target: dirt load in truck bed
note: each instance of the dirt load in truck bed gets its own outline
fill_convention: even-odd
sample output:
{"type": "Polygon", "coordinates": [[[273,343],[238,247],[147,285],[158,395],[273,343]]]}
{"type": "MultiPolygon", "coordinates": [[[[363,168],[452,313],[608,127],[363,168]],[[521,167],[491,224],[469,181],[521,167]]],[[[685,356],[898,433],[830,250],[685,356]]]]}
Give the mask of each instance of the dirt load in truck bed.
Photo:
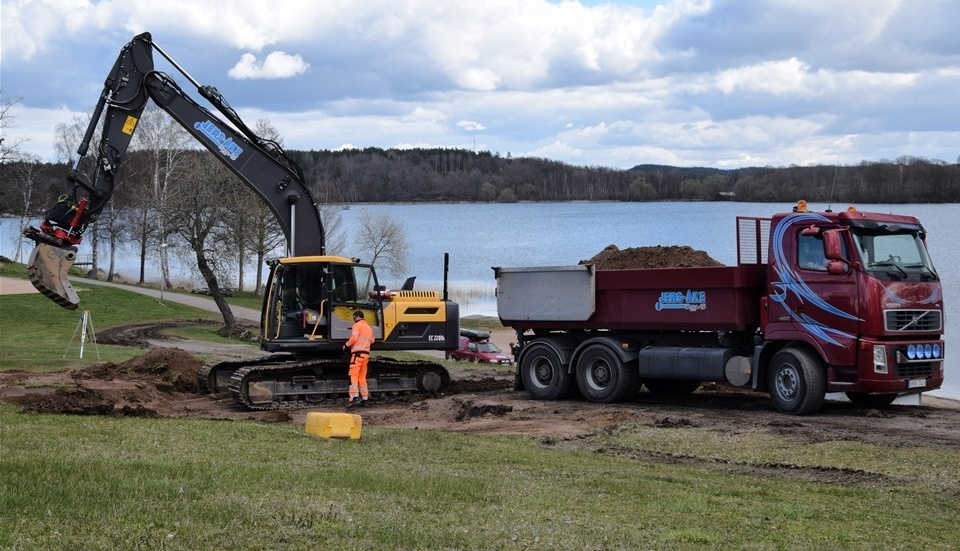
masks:
{"type": "Polygon", "coordinates": [[[607,270],[651,268],[723,266],[722,264],[709,256],[706,252],[694,249],[688,246],[655,246],[620,249],[615,245],[610,245],[589,260],[581,261],[581,264],[590,263],[594,264],[598,270],[607,270]]]}

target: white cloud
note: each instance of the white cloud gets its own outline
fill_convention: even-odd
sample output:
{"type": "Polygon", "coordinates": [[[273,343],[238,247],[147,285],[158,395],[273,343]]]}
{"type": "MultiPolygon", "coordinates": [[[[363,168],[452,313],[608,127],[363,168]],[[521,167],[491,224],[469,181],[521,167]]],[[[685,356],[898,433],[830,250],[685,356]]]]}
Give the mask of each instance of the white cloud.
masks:
{"type": "Polygon", "coordinates": [[[722,71],[717,78],[717,86],[724,94],[730,94],[742,90],[759,91],[776,95],[805,94],[809,92],[806,85],[809,67],[796,58],[792,58],[787,60],[766,62],[750,66],[722,71]]]}
{"type": "Polygon", "coordinates": [[[0,43],[3,58],[7,60],[10,55],[24,59],[31,59],[39,52],[57,45],[57,39],[66,32],[74,32],[88,23],[91,10],[88,0],[41,0],[37,1],[23,0],[3,0],[3,15],[0,23],[3,39],[0,43]]]}
{"type": "Polygon", "coordinates": [[[300,55],[289,55],[281,51],[276,51],[269,53],[261,64],[253,54],[245,53],[234,67],[229,70],[228,74],[231,78],[240,79],[276,79],[293,77],[305,73],[309,66],[300,55]]]}
{"type": "Polygon", "coordinates": [[[480,131],[485,130],[485,126],[481,123],[476,121],[468,120],[462,120],[457,123],[457,126],[465,130],[470,131],[480,131]]]}
{"type": "Polygon", "coordinates": [[[869,72],[859,70],[845,71],[833,71],[824,69],[812,72],[810,66],[796,58],[791,58],[786,60],[769,61],[754,65],[721,71],[716,78],[716,85],[719,90],[728,95],[740,92],[758,92],[776,96],[807,95],[820,95],[838,90],[875,89],[879,87],[889,88],[908,86],[918,81],[918,74],[869,72]]]}
{"type": "Polygon", "coordinates": [[[462,87],[469,90],[482,91],[492,91],[497,89],[497,86],[501,79],[499,75],[492,70],[486,69],[466,68],[457,79],[457,83],[462,87]]]}
{"type": "Polygon", "coordinates": [[[22,152],[48,162],[56,160],[53,154],[56,137],[55,129],[58,123],[68,123],[78,117],[82,120],[90,116],[83,113],[70,110],[64,107],[59,107],[50,109],[29,107],[18,101],[11,109],[10,113],[13,118],[13,126],[4,130],[4,138],[9,137],[13,142],[24,140],[20,147],[22,152]]]}

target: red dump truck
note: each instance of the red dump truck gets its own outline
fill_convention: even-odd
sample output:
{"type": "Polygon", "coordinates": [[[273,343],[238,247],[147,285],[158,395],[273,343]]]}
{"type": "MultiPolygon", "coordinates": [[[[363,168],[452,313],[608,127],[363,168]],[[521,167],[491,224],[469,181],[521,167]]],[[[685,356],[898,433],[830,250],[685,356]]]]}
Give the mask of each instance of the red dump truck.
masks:
{"type": "Polygon", "coordinates": [[[855,403],[871,407],[885,407],[901,394],[939,389],[944,378],[944,309],[940,279],[926,250],[924,226],[915,217],[859,211],[852,207],[842,212],[809,212],[802,200],[792,211],[767,218],[737,217],[738,262],[737,266],[603,270],[588,263],[574,266],[495,268],[498,315],[504,325],[517,331],[515,387],[540,400],[560,399],[577,390],[590,402],[606,403],[633,399],[643,385],[655,395],[682,395],[694,392],[704,380],[767,392],[778,410],[799,415],[819,411],[828,392],[843,392],[855,403]]]}

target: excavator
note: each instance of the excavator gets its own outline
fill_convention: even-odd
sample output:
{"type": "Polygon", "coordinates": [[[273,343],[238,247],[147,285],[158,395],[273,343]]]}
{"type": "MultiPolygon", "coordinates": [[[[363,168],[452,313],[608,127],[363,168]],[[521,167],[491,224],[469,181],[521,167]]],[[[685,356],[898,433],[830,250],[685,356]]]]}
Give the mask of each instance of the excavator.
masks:
{"type": "MultiPolygon", "coordinates": [[[[78,157],[67,176],[73,192],[62,195],[47,212],[37,228],[29,227],[23,233],[37,243],[27,262],[28,278],[40,292],[64,308],[76,310],[80,301],[68,277],[86,228],[94,223],[113,195],[117,173],[149,100],[166,112],[268,204],[287,240],[286,257],[269,261],[270,270],[263,301],[259,331],[260,348],[270,353],[258,359],[204,365],[198,375],[212,393],[230,392],[239,403],[254,410],[304,407],[345,396],[348,386],[348,363],[342,349],[351,332],[354,312],[361,311],[375,333],[374,351],[454,350],[459,337],[459,305],[448,299],[446,281],[449,258],[445,255],[443,292],[414,290],[411,277],[399,291],[380,286],[374,267],[346,257],[327,254],[320,211],[297,164],[288,157],[277,142],[259,137],[244,123],[215,87],[200,84],[152,40],[150,33],[142,33],[124,46],[107,78],[78,151],[78,157]],[[154,69],[154,51],[168,61],[229,123],[189,97],[171,76],[154,69]],[[91,176],[80,171],[80,163],[102,118],[101,135],[91,176]]],[[[450,375],[442,365],[426,361],[400,361],[374,354],[368,365],[368,387],[373,398],[412,393],[440,393],[449,386],[450,375]]]]}

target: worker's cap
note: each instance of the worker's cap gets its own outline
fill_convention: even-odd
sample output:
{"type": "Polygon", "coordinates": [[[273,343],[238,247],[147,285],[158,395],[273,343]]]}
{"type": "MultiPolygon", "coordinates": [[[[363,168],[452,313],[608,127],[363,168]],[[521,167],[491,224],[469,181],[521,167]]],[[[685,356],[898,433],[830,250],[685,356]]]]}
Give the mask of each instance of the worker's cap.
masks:
{"type": "Polygon", "coordinates": [[[353,313],[353,319],[356,320],[364,318],[364,314],[363,312],[358,310],[353,313]]]}

